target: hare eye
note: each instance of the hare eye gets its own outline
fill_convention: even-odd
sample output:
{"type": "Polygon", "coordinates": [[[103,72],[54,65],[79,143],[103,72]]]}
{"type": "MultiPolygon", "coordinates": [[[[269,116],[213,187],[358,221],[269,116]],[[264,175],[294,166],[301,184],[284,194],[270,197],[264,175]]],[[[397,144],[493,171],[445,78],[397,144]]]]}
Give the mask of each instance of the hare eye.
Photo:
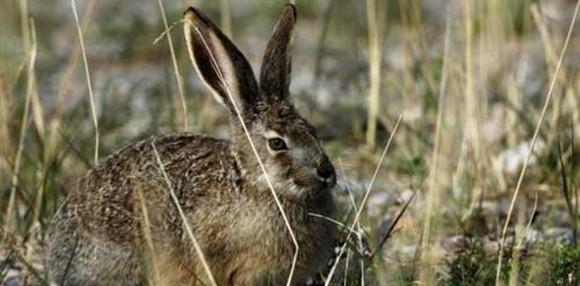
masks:
{"type": "Polygon", "coordinates": [[[272,149],[274,151],[279,151],[286,150],[288,149],[283,139],[279,138],[270,138],[272,139],[268,139],[268,144],[271,150],[272,149]]]}

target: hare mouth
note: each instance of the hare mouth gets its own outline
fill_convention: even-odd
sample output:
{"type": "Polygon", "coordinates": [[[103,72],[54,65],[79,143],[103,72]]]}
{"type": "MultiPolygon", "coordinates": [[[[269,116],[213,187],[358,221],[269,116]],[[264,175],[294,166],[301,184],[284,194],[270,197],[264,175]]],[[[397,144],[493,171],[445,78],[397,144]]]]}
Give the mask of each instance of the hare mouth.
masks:
{"type": "MultiPolygon", "coordinates": [[[[336,185],[336,179],[324,180],[324,181],[315,176],[310,176],[304,175],[291,178],[284,178],[270,177],[274,190],[278,195],[302,200],[312,198],[316,198],[325,193],[333,189],[336,185]]],[[[262,174],[256,182],[266,188],[268,188],[265,177],[262,174]]]]}
{"type": "Polygon", "coordinates": [[[310,177],[308,178],[302,178],[294,179],[293,182],[302,193],[306,195],[315,195],[324,192],[328,191],[335,187],[336,183],[336,179],[325,180],[321,180],[316,177],[310,177]]]}

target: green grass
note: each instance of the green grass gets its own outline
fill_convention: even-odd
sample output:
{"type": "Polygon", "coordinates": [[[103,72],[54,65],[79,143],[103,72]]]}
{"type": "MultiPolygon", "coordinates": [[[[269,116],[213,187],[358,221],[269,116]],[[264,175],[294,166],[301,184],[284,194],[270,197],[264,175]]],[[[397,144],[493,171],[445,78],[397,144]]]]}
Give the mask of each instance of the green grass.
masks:
{"type": "MultiPolygon", "coordinates": [[[[530,247],[522,260],[520,270],[518,285],[566,285],[570,286],[579,284],[580,272],[580,265],[578,262],[580,258],[580,247],[576,246],[559,243],[543,243],[530,247]]],[[[448,275],[442,279],[440,285],[444,286],[459,285],[493,285],[495,282],[495,268],[497,260],[497,254],[485,249],[484,244],[477,240],[468,248],[460,251],[455,258],[451,259],[448,263],[449,270],[448,275]]],[[[510,269],[510,256],[509,254],[504,257],[505,263],[501,273],[502,280],[507,281],[509,277],[510,269]]]]}

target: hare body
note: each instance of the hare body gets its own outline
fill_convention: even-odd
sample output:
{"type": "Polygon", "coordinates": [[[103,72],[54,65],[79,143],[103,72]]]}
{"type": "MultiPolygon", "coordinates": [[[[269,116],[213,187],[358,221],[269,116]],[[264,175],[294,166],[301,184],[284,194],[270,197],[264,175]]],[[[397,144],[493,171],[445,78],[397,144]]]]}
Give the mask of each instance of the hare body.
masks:
{"type": "Polygon", "coordinates": [[[277,195],[298,243],[299,251],[292,283],[298,285],[317,272],[332,255],[334,243],[334,226],[314,214],[332,216],[334,206],[331,191],[336,183],[335,171],[316,136],[314,128],[298,114],[289,100],[290,47],[296,15],[294,6],[286,5],[266,50],[258,86],[250,65],[233,43],[200,11],[190,7],[185,13],[184,29],[191,60],[206,85],[229,111],[232,133],[231,141],[199,135],[185,134],[159,136],[130,145],[109,157],[80,180],[56,215],[49,230],[49,270],[53,281],[59,285],[212,285],[190,236],[195,236],[217,285],[279,285],[285,283],[292,267],[295,245],[272,191],[277,195]]]}
{"type": "MultiPolygon", "coordinates": [[[[136,143],[116,153],[82,178],[56,216],[51,230],[50,265],[56,283],[60,285],[139,285],[148,271],[160,271],[162,285],[192,285],[195,281],[192,273],[202,278],[204,274],[170,194],[166,180],[156,159],[153,147],[157,150],[172,188],[209,263],[218,285],[259,285],[269,279],[285,279],[291,265],[294,249],[285,225],[270,192],[255,190],[255,182],[245,176],[246,171],[238,163],[230,142],[197,135],[181,134],[154,138],[136,143]],[[153,253],[146,244],[145,238],[149,234],[153,240],[153,253]],[[146,209],[149,225],[144,224],[142,209],[146,209]],[[143,255],[149,255],[155,262],[147,262],[143,255]]],[[[325,193],[300,205],[285,202],[284,206],[300,244],[300,253],[295,280],[302,281],[330,257],[333,229],[328,223],[308,215],[308,212],[332,215],[332,200],[329,193],[325,193]]]]}

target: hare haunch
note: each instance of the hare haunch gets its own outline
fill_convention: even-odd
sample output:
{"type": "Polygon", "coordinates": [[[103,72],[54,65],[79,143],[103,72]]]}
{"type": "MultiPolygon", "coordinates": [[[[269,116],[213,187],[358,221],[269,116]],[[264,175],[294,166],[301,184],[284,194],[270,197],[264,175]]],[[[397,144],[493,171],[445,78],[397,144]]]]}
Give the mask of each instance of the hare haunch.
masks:
{"type": "Polygon", "coordinates": [[[258,85],[251,67],[240,51],[208,18],[195,8],[188,8],[184,15],[184,24],[190,57],[203,81],[229,112],[232,132],[231,141],[201,135],[183,134],[159,136],[133,144],[113,154],[79,180],[54,218],[49,231],[48,265],[52,281],[58,285],[144,285],[148,283],[163,285],[211,285],[177,206],[177,201],[200,247],[218,285],[279,285],[285,283],[291,268],[295,247],[255,153],[244,130],[245,126],[296,236],[300,247],[292,285],[301,284],[324,265],[332,255],[334,240],[334,226],[311,213],[332,217],[334,206],[331,191],[336,183],[335,171],[323,149],[312,126],[298,114],[288,98],[291,66],[290,49],[296,17],[295,6],[286,5],[266,49],[258,85]],[[177,200],[173,200],[172,190],[177,200]]]}

